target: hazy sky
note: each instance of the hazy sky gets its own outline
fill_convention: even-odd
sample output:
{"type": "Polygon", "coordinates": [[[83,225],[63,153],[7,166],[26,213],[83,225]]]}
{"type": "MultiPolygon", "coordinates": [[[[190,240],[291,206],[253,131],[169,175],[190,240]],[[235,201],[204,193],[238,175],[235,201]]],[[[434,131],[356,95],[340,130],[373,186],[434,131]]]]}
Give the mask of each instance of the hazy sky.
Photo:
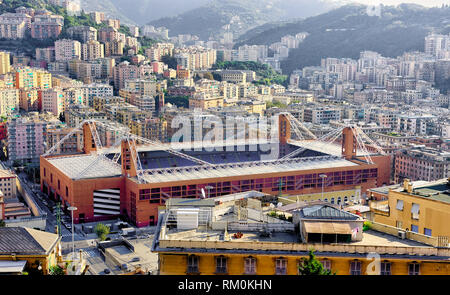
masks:
{"type": "Polygon", "coordinates": [[[423,6],[429,6],[427,7],[436,6],[440,6],[443,4],[450,4],[450,0],[333,0],[339,2],[344,2],[348,3],[355,2],[364,4],[369,5],[376,5],[380,4],[387,5],[396,5],[404,3],[412,3],[419,4],[423,6]]]}

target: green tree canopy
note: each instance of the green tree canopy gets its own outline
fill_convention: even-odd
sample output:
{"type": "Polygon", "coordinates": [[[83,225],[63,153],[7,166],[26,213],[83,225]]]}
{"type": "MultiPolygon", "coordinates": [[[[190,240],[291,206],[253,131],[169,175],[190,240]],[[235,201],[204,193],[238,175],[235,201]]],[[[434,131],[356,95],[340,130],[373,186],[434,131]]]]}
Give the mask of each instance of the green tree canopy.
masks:
{"type": "Polygon", "coordinates": [[[110,232],[110,228],[105,225],[101,223],[98,223],[95,228],[95,232],[100,240],[102,241],[106,240],[107,236],[110,232]]]}
{"type": "Polygon", "coordinates": [[[324,269],[323,264],[318,260],[316,258],[314,254],[314,250],[312,248],[309,253],[309,257],[307,258],[303,258],[301,263],[299,266],[299,274],[302,275],[333,275],[333,273],[329,270],[324,269]]]}

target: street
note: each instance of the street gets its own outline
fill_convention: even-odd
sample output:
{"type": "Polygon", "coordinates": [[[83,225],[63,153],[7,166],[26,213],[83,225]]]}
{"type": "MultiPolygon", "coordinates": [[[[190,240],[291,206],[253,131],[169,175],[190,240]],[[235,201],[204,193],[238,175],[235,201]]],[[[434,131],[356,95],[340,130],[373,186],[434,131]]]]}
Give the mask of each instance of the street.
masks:
{"type": "MultiPolygon", "coordinates": [[[[118,266],[112,265],[107,265],[102,255],[97,248],[97,243],[96,239],[87,239],[82,235],[74,233],[74,242],[72,245],[72,236],[71,217],[61,211],[61,219],[62,253],[64,258],[72,257],[73,247],[78,256],[81,249],[83,257],[87,260],[88,270],[86,275],[112,275],[124,273],[118,266]],[[109,270],[106,274],[105,269],[109,270]]],[[[23,187],[34,200],[40,208],[42,212],[47,214],[46,225],[46,231],[54,233],[57,223],[56,204],[51,200],[45,194],[41,192],[39,184],[34,184],[28,181],[26,174],[22,172],[18,176],[23,187]]],[[[130,241],[135,247],[135,256],[140,258],[141,263],[135,264],[156,274],[157,271],[157,255],[150,252],[151,247],[153,240],[153,234],[148,234],[138,238],[130,239],[130,241]]],[[[109,237],[113,239],[118,237],[112,236],[109,237]]]]}

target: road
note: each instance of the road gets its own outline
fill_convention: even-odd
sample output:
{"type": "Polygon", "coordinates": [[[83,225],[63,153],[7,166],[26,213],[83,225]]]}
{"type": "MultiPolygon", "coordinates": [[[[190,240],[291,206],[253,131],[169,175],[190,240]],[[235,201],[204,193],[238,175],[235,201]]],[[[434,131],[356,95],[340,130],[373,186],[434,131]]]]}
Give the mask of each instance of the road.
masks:
{"type": "MultiPolygon", "coordinates": [[[[72,250],[74,245],[76,253],[81,249],[83,257],[87,260],[88,267],[87,275],[111,275],[124,273],[119,267],[106,264],[103,256],[97,248],[97,240],[87,239],[82,235],[74,233],[74,244],[72,244],[71,217],[61,212],[62,255],[65,257],[72,257],[72,250]],[[108,269],[110,273],[106,274],[104,269],[108,269]]],[[[52,209],[56,204],[40,191],[40,185],[29,182],[25,173],[17,173],[23,187],[31,196],[43,212],[47,213],[46,228],[46,232],[55,232],[55,228],[57,223],[56,212],[54,214],[52,209]]],[[[131,242],[135,244],[136,250],[135,255],[141,258],[140,263],[143,268],[150,270],[155,274],[157,271],[157,254],[150,252],[153,239],[153,235],[154,229],[150,229],[143,239],[133,239],[131,242]]],[[[141,229],[143,233],[146,231],[141,229]]]]}
{"type": "MultiPolygon", "coordinates": [[[[34,184],[28,181],[26,173],[21,173],[17,174],[23,187],[27,191],[42,210],[47,213],[46,230],[48,232],[54,232],[57,224],[56,212],[54,214],[50,208],[52,208],[57,205],[51,200],[45,194],[41,192],[38,184],[34,184]]],[[[63,221],[70,226],[69,229],[63,224],[61,224],[61,233],[63,242],[67,242],[72,241],[72,232],[70,227],[71,220],[70,216],[65,214],[61,210],[61,221],[63,221]]],[[[75,233],[74,240],[83,240],[83,237],[75,233]]]]}

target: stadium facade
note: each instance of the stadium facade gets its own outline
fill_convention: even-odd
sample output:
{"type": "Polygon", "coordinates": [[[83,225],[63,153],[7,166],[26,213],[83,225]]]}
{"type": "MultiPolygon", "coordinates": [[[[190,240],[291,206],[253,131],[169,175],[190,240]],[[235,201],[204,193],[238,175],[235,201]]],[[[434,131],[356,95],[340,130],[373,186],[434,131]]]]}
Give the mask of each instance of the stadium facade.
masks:
{"type": "Polygon", "coordinates": [[[302,146],[291,139],[291,127],[289,121],[280,115],[279,134],[280,153],[278,159],[270,160],[263,160],[263,151],[253,151],[248,144],[239,145],[238,141],[231,147],[221,143],[214,149],[206,149],[183,151],[189,157],[181,157],[174,153],[170,144],[158,145],[139,145],[133,139],[122,140],[119,151],[109,153],[102,157],[96,155],[95,135],[87,124],[83,125],[83,148],[80,153],[69,155],[43,155],[40,159],[41,190],[55,201],[61,202],[64,211],[70,206],[78,207],[74,214],[74,223],[80,223],[105,220],[120,216],[140,227],[157,224],[159,210],[168,198],[208,198],[253,190],[274,195],[281,194],[285,195],[321,193],[322,189],[326,192],[353,189],[358,185],[363,193],[368,189],[390,183],[390,157],[385,155],[371,155],[372,162],[368,162],[365,157],[357,155],[357,142],[351,127],[343,128],[340,155],[336,154],[336,144],[331,148],[314,146],[310,149],[305,149],[292,158],[282,158],[302,146]],[[191,160],[195,158],[210,164],[203,165],[191,160]],[[319,176],[325,174],[326,178],[319,176]]]}

